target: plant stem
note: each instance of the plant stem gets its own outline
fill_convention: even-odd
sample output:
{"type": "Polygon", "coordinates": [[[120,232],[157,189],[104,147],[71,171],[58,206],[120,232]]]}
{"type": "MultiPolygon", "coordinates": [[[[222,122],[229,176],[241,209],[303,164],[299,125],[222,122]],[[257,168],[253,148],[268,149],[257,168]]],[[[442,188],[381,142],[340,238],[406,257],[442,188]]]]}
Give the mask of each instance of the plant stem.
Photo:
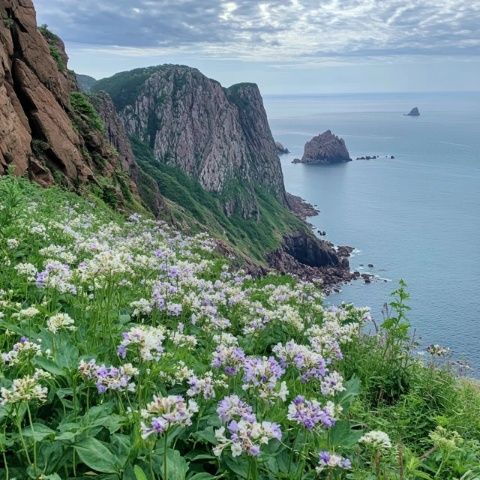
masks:
{"type": "Polygon", "coordinates": [[[168,434],[165,434],[164,443],[164,460],[163,464],[164,476],[164,480],[168,480],[168,476],[167,475],[168,471],[167,456],[167,444],[168,434]]]}

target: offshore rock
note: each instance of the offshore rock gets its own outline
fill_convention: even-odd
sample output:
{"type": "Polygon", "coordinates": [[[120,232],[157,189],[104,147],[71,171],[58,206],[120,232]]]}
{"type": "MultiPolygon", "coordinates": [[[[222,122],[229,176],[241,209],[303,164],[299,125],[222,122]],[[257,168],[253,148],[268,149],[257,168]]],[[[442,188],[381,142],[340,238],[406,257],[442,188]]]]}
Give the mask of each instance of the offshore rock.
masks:
{"type": "Polygon", "coordinates": [[[416,116],[414,117],[420,116],[419,108],[415,107],[405,116],[416,116]]]}
{"type": "Polygon", "coordinates": [[[351,159],[344,140],[335,135],[329,130],[328,130],[313,138],[305,144],[304,153],[301,159],[295,159],[292,163],[297,163],[325,165],[348,162],[352,160],[351,159]]]}

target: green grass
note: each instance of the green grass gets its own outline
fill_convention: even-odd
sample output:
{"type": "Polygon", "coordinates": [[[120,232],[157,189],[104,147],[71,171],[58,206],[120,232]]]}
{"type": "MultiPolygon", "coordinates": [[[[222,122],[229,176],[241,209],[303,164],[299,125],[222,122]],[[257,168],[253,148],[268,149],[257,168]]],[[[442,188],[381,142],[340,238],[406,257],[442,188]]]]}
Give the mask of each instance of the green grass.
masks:
{"type": "Polygon", "coordinates": [[[72,92],[70,95],[70,102],[73,109],[76,114],[81,116],[87,123],[90,128],[94,129],[103,133],[105,130],[105,125],[95,108],[89,100],[87,95],[83,93],[79,92],[72,92]]]}
{"type": "Polygon", "coordinates": [[[307,228],[305,224],[278,202],[273,195],[261,190],[256,190],[255,195],[259,210],[259,219],[246,219],[237,213],[230,217],[226,215],[223,206],[225,198],[233,195],[238,199],[242,195],[250,194],[237,185],[230,186],[223,194],[219,195],[205,191],[197,181],[189,177],[178,168],[166,165],[155,160],[151,149],[137,139],[132,137],[132,144],[135,156],[142,170],[157,182],[162,195],[174,204],[173,215],[180,224],[187,226],[193,231],[208,231],[211,235],[226,240],[235,249],[243,254],[253,258],[258,262],[265,263],[265,256],[280,246],[284,234],[307,228]]]}

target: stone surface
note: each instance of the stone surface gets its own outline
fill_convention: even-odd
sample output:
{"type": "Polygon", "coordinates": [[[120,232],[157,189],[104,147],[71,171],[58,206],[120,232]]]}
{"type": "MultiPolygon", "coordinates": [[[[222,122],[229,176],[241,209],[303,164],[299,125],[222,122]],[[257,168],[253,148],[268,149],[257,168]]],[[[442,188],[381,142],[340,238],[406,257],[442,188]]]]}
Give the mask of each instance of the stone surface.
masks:
{"type": "MultiPolygon", "coordinates": [[[[166,65],[158,67],[130,72],[130,77],[124,76],[127,85],[135,75],[142,79],[135,92],[126,102],[124,96],[113,97],[128,134],[136,136],[152,147],[156,160],[179,168],[195,179],[208,191],[221,193],[227,214],[238,211],[246,218],[256,217],[258,213],[254,190],[259,188],[271,193],[285,205],[286,200],[281,167],[259,90],[255,84],[239,84],[226,89],[217,82],[208,78],[192,67],[166,65]]],[[[104,88],[111,80],[101,81],[94,88],[104,88]]]]}
{"type": "Polygon", "coordinates": [[[409,116],[420,116],[419,108],[415,107],[406,115],[409,116]]]}
{"type": "Polygon", "coordinates": [[[314,206],[310,204],[300,197],[289,193],[286,193],[287,197],[288,205],[290,209],[294,214],[303,219],[310,217],[315,216],[319,214],[319,210],[314,207],[314,206]]]}
{"type": "Polygon", "coordinates": [[[68,59],[61,39],[44,28],[37,28],[35,11],[31,0],[0,0],[0,89],[0,175],[10,168],[18,175],[26,175],[45,186],[58,181],[74,190],[85,184],[96,183],[97,176],[110,176],[131,165],[132,159],[124,156],[121,160],[111,144],[115,145],[112,138],[106,139],[102,132],[91,127],[87,118],[72,109],[70,102],[70,94],[78,89],[74,75],[67,68],[68,59]]]}
{"type": "Polygon", "coordinates": [[[347,162],[351,160],[350,156],[345,144],[344,140],[335,135],[329,130],[328,130],[313,138],[305,144],[304,153],[301,159],[294,159],[293,163],[315,164],[324,165],[347,162]]]}

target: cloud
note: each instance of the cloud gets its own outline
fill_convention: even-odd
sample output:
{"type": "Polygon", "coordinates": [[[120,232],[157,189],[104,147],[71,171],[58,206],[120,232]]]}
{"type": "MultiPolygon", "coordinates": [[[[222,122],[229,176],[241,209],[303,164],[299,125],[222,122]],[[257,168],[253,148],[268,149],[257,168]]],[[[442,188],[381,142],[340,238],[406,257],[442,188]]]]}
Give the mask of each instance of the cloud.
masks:
{"type": "Polygon", "coordinates": [[[354,58],[417,55],[480,55],[480,37],[477,32],[480,21],[480,0],[200,0],[81,0],[36,0],[39,23],[46,23],[69,44],[82,44],[84,48],[97,48],[121,55],[137,56],[181,52],[216,58],[235,58],[252,61],[295,62],[334,57],[354,58]]]}

